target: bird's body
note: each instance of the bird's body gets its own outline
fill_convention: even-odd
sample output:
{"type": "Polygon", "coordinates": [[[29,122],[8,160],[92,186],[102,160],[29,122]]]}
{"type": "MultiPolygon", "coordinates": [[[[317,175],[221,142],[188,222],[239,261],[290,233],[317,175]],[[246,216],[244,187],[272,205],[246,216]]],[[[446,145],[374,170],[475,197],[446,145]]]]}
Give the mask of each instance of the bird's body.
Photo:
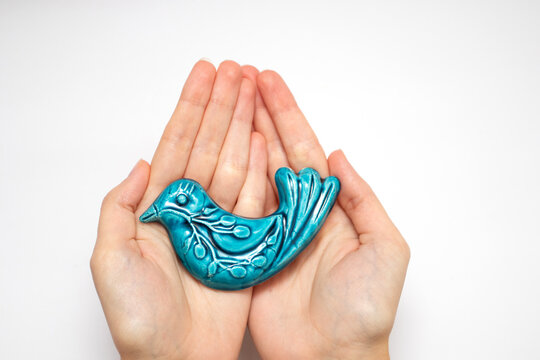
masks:
{"type": "Polygon", "coordinates": [[[336,177],[329,177],[323,181],[315,170],[308,168],[304,169],[297,175],[288,168],[280,168],[275,175],[280,204],[276,212],[266,217],[254,219],[246,218],[234,215],[222,209],[211,199],[197,182],[189,179],[181,179],[170,184],[140,218],[142,222],[158,221],[166,227],[173,245],[181,261],[189,272],[205,285],[216,289],[235,290],[246,288],[260,283],[277,273],[292,261],[311,241],[322,226],[336,199],[340,185],[336,177]]]}

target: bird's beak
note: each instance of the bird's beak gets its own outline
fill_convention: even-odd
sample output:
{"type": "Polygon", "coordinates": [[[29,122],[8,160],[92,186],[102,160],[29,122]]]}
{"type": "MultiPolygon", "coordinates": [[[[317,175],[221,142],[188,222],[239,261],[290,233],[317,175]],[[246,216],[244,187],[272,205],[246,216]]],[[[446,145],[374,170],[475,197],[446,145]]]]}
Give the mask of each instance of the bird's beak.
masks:
{"type": "Polygon", "coordinates": [[[140,221],[144,223],[154,222],[158,220],[158,211],[155,205],[153,203],[139,218],[140,221]]]}

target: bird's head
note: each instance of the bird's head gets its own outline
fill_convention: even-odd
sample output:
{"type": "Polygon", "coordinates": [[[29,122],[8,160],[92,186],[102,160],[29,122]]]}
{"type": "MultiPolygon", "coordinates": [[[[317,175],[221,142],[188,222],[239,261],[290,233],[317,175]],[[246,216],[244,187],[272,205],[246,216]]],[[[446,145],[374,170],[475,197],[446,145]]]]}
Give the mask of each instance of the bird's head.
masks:
{"type": "Polygon", "coordinates": [[[191,222],[191,218],[200,214],[206,205],[209,199],[201,185],[195,181],[188,179],[181,179],[172,183],[164,190],[147,210],[140,216],[139,220],[144,223],[159,221],[167,225],[171,225],[180,221],[184,221],[191,222]]]}

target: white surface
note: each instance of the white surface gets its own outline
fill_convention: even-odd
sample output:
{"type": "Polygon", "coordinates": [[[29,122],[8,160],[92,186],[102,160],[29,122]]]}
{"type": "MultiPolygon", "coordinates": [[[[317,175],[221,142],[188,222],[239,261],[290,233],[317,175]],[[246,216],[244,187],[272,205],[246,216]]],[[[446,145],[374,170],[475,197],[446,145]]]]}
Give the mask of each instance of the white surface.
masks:
{"type": "MultiPolygon", "coordinates": [[[[100,201],[106,192],[126,175],[139,157],[150,160],[163,128],[174,107],[182,85],[193,63],[203,56],[218,62],[228,58],[281,72],[328,152],[341,146],[364,177],[372,185],[412,248],[411,264],[391,341],[392,359],[531,359],[539,356],[540,252],[540,3],[532,1],[378,1],[290,2],[216,1],[209,2],[73,1],[41,2],[1,1],[0,6],[0,219],[2,229],[0,259],[0,359],[113,359],[117,357],[93,286],[88,265],[95,238],[100,201]]],[[[247,350],[242,358],[253,358],[253,352],[247,350]]]]}

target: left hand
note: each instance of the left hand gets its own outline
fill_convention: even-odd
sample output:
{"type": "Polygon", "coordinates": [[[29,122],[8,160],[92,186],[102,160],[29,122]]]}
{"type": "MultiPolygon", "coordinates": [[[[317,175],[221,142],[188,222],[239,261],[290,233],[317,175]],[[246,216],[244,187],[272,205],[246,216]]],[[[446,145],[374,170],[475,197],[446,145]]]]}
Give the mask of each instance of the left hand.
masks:
{"type": "Polygon", "coordinates": [[[268,157],[268,173],[271,177],[280,166],[289,166],[297,172],[306,167],[315,168],[323,178],[333,174],[341,181],[341,189],[338,200],[320,232],[308,247],[283,271],[254,289],[249,319],[249,328],[257,348],[264,359],[318,359],[322,358],[355,359],[388,359],[388,338],[393,324],[409,258],[409,247],[389,218],[372,190],[354,170],[340,151],[333,153],[327,161],[323,150],[289,90],[279,75],[271,71],[260,73],[254,67],[244,67],[244,73],[256,81],[260,92],[256,98],[255,128],[266,137],[268,157]]]}

